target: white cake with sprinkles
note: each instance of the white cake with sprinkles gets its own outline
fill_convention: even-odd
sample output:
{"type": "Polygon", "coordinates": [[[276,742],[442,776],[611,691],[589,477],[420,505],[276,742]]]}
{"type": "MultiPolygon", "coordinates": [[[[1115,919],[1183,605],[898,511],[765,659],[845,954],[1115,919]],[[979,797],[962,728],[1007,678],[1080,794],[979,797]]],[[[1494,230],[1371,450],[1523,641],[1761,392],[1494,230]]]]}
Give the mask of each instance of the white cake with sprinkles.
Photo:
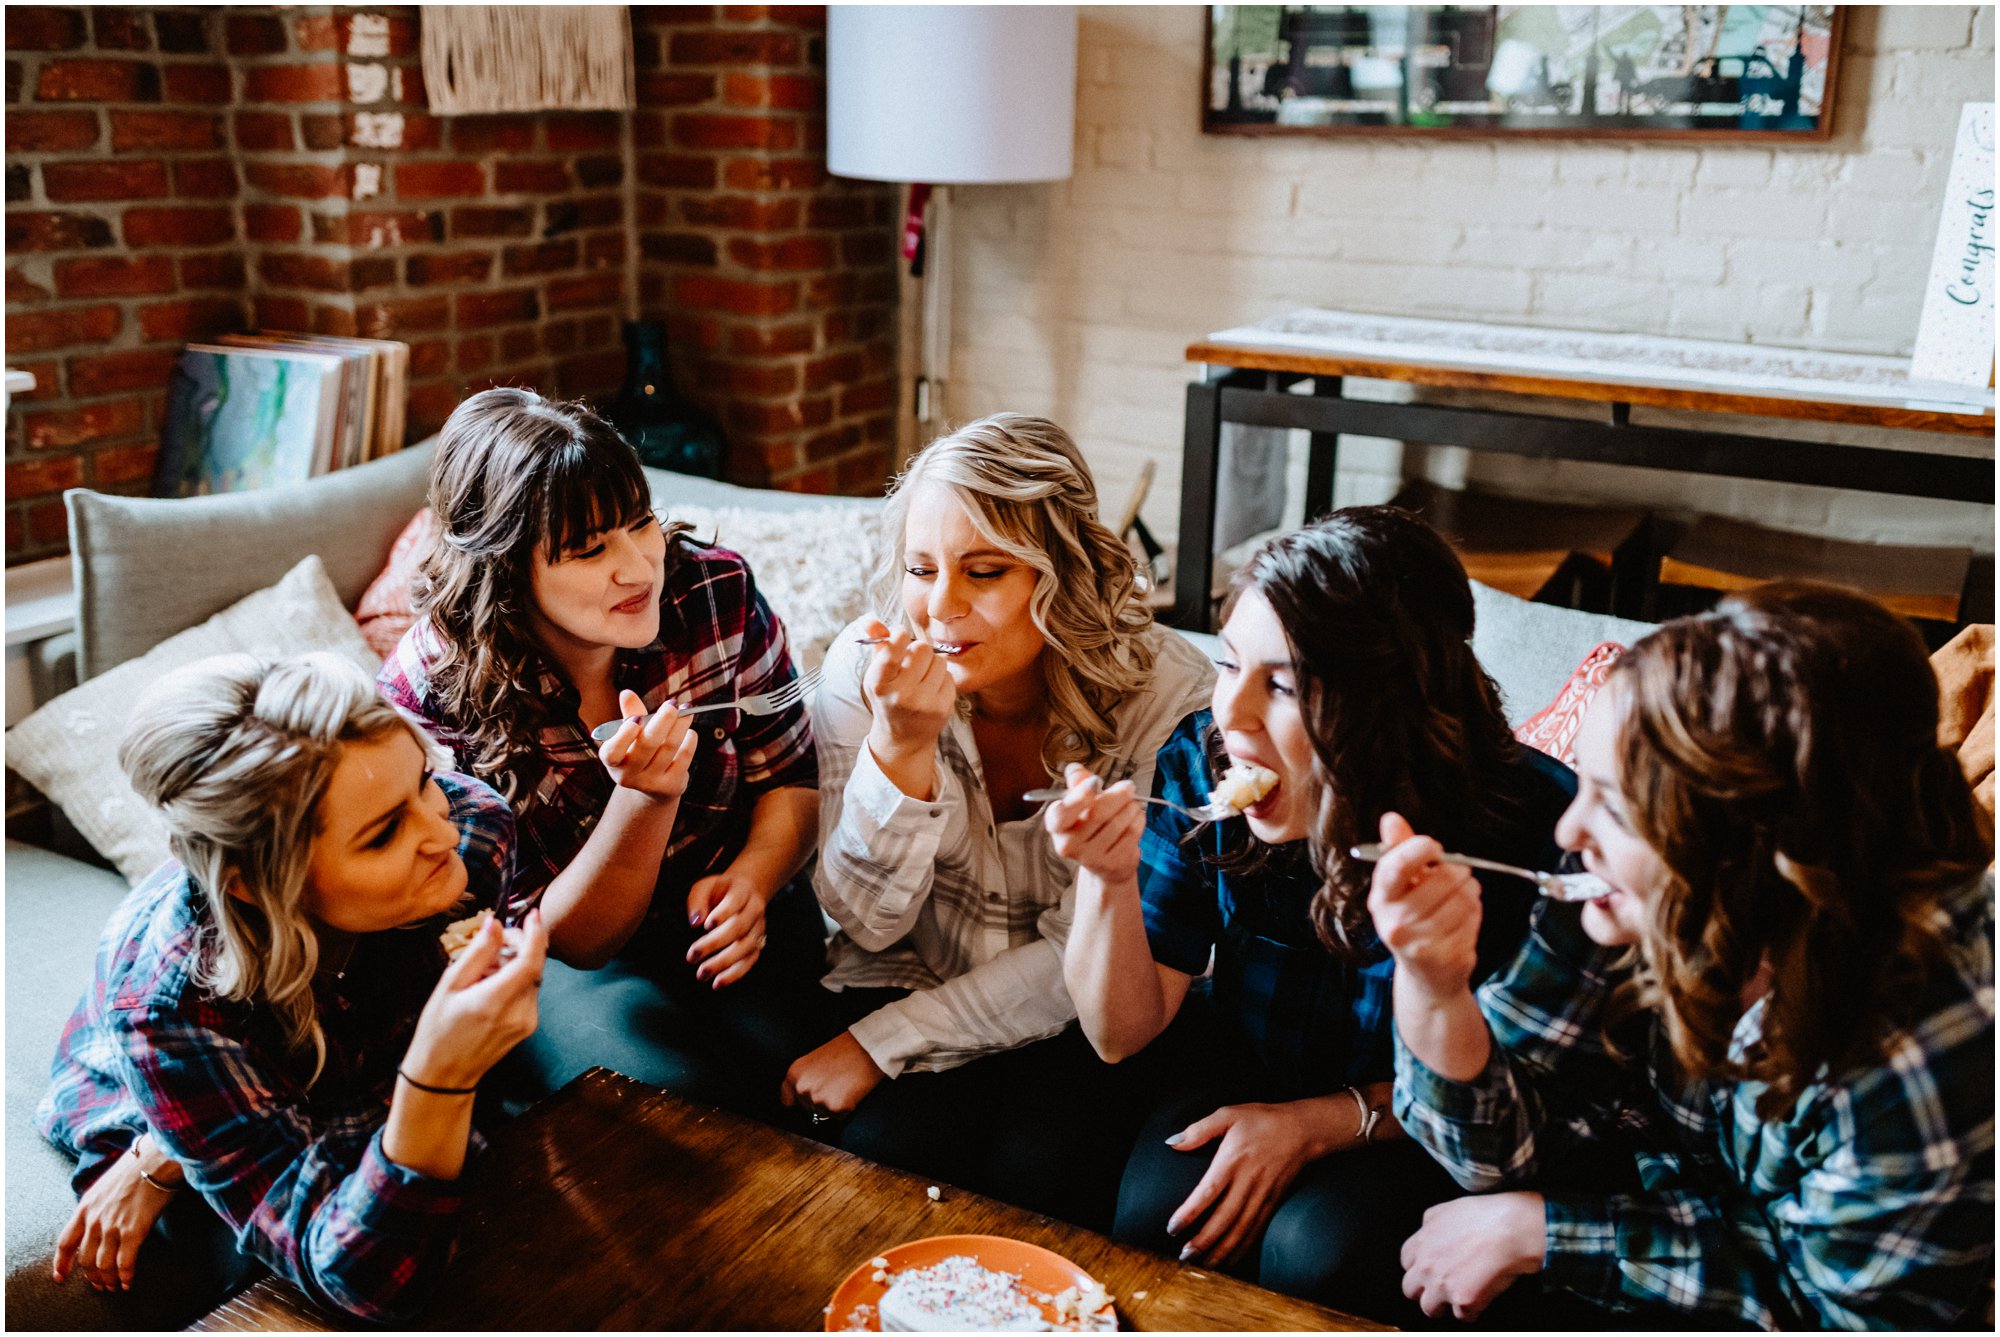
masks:
{"type": "Polygon", "coordinates": [[[930,1266],[898,1272],[879,1304],[881,1331],[1050,1331],[1052,1326],[1039,1306],[1021,1290],[1018,1276],[986,1268],[970,1255],[954,1255],[930,1266]]]}

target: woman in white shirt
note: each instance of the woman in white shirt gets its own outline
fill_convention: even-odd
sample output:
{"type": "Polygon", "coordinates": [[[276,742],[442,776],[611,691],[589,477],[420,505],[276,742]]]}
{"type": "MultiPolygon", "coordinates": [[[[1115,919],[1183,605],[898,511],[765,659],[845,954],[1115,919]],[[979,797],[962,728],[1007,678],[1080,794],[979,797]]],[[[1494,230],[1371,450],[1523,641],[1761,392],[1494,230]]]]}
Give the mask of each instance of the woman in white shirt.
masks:
{"type": "Polygon", "coordinates": [[[1099,519],[1095,484],[1073,440],[1046,418],[1001,413],[933,441],[900,479],[884,517],[885,551],[874,593],[884,620],[857,620],[830,651],[813,713],[821,763],[821,850],[814,888],[838,928],[825,981],[848,1028],[792,1065],[782,1093],[851,1151],[1087,1224],[1108,1224],[1123,1158],[1137,1129],[1140,1068],[1116,1070],[1098,1060],[1078,1031],[1060,962],[1073,908],[1073,869],[1055,855],[1025,792],[1055,783],[1070,761],[1149,793],[1156,752],[1180,719],[1206,703],[1214,668],[1190,642],[1152,623],[1128,548],[1099,519]]]}

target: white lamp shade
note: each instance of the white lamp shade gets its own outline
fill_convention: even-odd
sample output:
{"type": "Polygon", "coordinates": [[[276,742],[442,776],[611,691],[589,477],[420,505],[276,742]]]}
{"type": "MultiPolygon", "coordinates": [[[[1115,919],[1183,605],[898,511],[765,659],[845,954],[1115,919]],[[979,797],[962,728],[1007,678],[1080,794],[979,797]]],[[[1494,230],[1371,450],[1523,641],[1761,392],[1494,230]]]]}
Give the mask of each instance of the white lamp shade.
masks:
{"type": "Polygon", "coordinates": [[[835,175],[885,181],[957,184],[1045,181],[1067,178],[1072,170],[1076,56],[1075,6],[833,5],[827,6],[828,170],[835,175]]]}

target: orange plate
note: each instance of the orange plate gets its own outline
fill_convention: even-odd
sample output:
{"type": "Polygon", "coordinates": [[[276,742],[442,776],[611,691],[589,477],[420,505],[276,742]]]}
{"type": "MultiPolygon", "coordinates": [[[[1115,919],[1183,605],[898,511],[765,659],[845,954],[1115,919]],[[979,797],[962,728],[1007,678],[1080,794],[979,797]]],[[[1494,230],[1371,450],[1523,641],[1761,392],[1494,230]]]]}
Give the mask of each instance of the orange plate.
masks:
{"type": "MultiPolygon", "coordinates": [[[[885,1258],[891,1272],[929,1266],[956,1255],[970,1256],[989,1269],[1017,1274],[1026,1286],[1051,1296],[1073,1286],[1086,1287],[1095,1284],[1085,1271],[1059,1254],[1032,1244],[1008,1238],[983,1235],[950,1235],[913,1240],[870,1256],[851,1272],[834,1291],[823,1325],[828,1332],[846,1331],[849,1317],[858,1305],[869,1304],[866,1331],[880,1331],[878,1305],[889,1286],[872,1279],[875,1257],[885,1258]]],[[[1045,1309],[1045,1313],[1053,1323],[1055,1315],[1045,1309]]]]}

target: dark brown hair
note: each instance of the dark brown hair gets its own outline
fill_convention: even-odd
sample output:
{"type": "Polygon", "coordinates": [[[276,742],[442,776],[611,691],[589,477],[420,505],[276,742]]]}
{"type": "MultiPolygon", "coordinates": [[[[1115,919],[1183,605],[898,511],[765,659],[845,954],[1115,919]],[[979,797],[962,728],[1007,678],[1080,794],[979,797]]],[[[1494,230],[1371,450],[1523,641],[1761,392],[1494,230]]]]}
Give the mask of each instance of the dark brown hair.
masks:
{"type": "Polygon", "coordinates": [[[1937,744],[1938,688],[1922,642],[1912,625],[1867,598],[1839,588],[1800,582],[1769,585],[1727,598],[1712,613],[1667,623],[1634,646],[1613,672],[1626,703],[1617,740],[1618,783],[1635,829],[1666,865],[1666,882],[1641,945],[1641,972],[1619,1000],[1618,1013],[1657,1008],[1676,1061],[1692,1076],[1768,1082],[1757,1104],[1761,1117],[1783,1110],[1810,1081],[1881,1059],[1882,1025],[1911,1004],[1938,951],[1939,898],[1980,874],[1992,859],[1991,829],[1956,761],[1937,744]],[[1737,1063],[1727,1057],[1745,990],[1768,960],[1772,974],[1760,1042],[1737,1063]]]}
{"type": "MultiPolygon", "coordinates": [[[[432,474],[430,500],[438,534],[413,583],[414,610],[434,626],[444,651],[430,673],[448,720],[472,738],[472,755],[459,760],[517,803],[531,792],[543,765],[539,734],[548,721],[549,704],[537,685],[542,666],[561,671],[542,654],[530,631],[533,558],[556,559],[583,546],[595,532],[635,523],[651,509],[647,484],[637,455],[609,424],[582,404],[552,402],[529,390],[496,387],[471,396],[454,411],[442,429],[432,474]]],[[[666,567],[674,568],[687,525],[669,525],[666,567]]]]}
{"type": "MultiPolygon", "coordinates": [[[[1420,830],[1456,840],[1504,830],[1525,815],[1505,774],[1517,755],[1496,688],[1473,655],[1474,603],[1463,565],[1442,538],[1418,517],[1394,506],[1347,507],[1267,543],[1233,578],[1226,613],[1247,592],[1267,600],[1292,645],[1301,715],[1313,746],[1314,809],[1309,819],[1307,853],[1321,883],[1310,908],[1321,943],[1337,955],[1357,961],[1364,951],[1369,868],[1348,857],[1353,844],[1373,839],[1383,812],[1400,812],[1420,830]]],[[[1250,841],[1225,856],[1225,866],[1243,870],[1266,865],[1273,855],[1250,841]]]]}

